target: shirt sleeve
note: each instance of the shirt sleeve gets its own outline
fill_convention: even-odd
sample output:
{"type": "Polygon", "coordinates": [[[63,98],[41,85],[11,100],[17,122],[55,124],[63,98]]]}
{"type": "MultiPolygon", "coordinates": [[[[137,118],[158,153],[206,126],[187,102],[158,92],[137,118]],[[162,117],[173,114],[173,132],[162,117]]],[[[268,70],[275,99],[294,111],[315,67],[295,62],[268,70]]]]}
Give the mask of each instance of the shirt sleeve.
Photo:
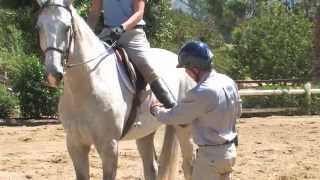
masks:
{"type": "Polygon", "coordinates": [[[175,124],[188,124],[195,120],[199,117],[205,112],[206,108],[205,101],[204,103],[205,96],[200,93],[196,93],[192,91],[191,91],[187,93],[185,98],[180,101],[177,106],[176,106],[171,109],[166,109],[162,107],[158,107],[155,112],[155,117],[160,121],[163,123],[168,124],[174,125],[175,124]]]}

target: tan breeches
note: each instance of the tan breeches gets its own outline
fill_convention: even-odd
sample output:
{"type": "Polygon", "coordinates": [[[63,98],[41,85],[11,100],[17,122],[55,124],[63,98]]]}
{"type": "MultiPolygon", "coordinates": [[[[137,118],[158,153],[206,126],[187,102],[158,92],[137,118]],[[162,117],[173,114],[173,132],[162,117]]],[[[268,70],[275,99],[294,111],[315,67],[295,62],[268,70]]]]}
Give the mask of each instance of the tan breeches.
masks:
{"type": "MultiPolygon", "coordinates": [[[[150,57],[152,53],[149,53],[150,48],[151,49],[145,33],[143,29],[134,29],[124,33],[121,37],[118,42],[126,51],[129,57],[147,82],[150,83],[154,80],[158,79],[158,77],[154,70],[148,62],[148,60],[153,57],[150,57]]],[[[108,28],[104,28],[102,32],[98,35],[102,40],[107,40],[110,33],[110,31],[108,28]]]]}
{"type": "Polygon", "coordinates": [[[196,158],[194,163],[192,175],[192,180],[230,180],[233,166],[234,166],[236,158],[236,152],[235,147],[202,147],[198,149],[196,158]]]}

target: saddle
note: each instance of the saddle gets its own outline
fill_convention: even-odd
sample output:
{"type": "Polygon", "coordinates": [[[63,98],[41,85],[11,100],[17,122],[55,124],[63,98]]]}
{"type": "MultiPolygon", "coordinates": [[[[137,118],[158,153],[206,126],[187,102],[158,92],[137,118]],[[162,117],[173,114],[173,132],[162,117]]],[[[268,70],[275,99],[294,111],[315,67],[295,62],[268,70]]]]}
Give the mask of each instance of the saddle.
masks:
{"type": "Polygon", "coordinates": [[[134,93],[133,94],[133,98],[132,107],[127,120],[125,122],[123,130],[121,137],[121,139],[125,136],[130,129],[133,124],[134,124],[137,113],[138,108],[141,103],[140,98],[140,93],[145,89],[147,84],[142,75],[131,61],[126,52],[125,49],[117,45],[117,46],[113,47],[115,53],[117,58],[117,64],[121,64],[125,72],[126,76],[129,80],[133,89],[134,93]]]}
{"type": "Polygon", "coordinates": [[[126,52],[125,49],[119,46],[115,46],[113,49],[117,57],[118,63],[122,64],[125,72],[132,86],[135,91],[135,94],[139,94],[140,91],[144,89],[145,89],[147,84],[142,75],[139,71],[131,61],[126,52]]]}

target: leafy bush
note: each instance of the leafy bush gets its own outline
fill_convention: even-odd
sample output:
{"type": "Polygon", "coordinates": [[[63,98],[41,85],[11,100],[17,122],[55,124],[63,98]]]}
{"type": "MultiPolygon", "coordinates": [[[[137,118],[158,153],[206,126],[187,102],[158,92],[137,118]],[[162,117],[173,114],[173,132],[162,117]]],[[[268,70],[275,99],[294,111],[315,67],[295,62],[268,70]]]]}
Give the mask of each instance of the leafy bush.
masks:
{"type": "Polygon", "coordinates": [[[16,97],[10,93],[4,85],[0,84],[0,118],[7,118],[11,116],[15,111],[17,107],[18,103],[18,101],[16,97]]]}
{"type": "Polygon", "coordinates": [[[234,47],[232,48],[231,55],[234,59],[234,64],[231,73],[234,78],[239,79],[243,79],[247,77],[254,79],[269,79],[292,78],[311,78],[312,32],[312,24],[305,16],[293,13],[281,5],[275,3],[274,7],[265,7],[264,11],[258,16],[241,25],[241,26],[234,31],[234,47]]]}
{"type": "Polygon", "coordinates": [[[78,12],[82,17],[86,17],[89,10],[89,8],[91,5],[91,0],[75,0],[73,4],[76,8],[78,12]]]}
{"type": "Polygon", "coordinates": [[[233,64],[233,59],[228,52],[230,51],[229,49],[231,48],[227,44],[219,48],[214,49],[213,54],[214,52],[214,67],[217,71],[222,73],[227,74],[231,71],[233,64]]]}
{"type": "Polygon", "coordinates": [[[320,95],[316,94],[318,95],[312,94],[311,97],[312,101],[311,102],[310,109],[311,107],[310,111],[312,115],[313,114],[319,115],[320,113],[320,95]]]}
{"type": "Polygon", "coordinates": [[[20,56],[16,57],[10,61],[10,71],[9,76],[11,80],[11,84],[14,92],[17,94],[19,101],[20,105],[20,109],[22,116],[27,117],[33,117],[37,118],[43,116],[52,116],[56,114],[57,110],[57,106],[60,92],[56,89],[52,89],[47,87],[43,85],[44,75],[43,69],[41,63],[40,65],[39,59],[33,56],[20,56]]]}

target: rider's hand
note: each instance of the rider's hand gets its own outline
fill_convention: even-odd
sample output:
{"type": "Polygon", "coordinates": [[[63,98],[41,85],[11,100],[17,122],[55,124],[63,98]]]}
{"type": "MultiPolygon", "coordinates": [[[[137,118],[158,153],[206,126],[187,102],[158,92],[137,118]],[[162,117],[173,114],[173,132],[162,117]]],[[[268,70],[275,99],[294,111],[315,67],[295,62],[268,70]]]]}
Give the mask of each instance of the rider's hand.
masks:
{"type": "Polygon", "coordinates": [[[110,36],[112,39],[112,40],[116,41],[120,39],[121,36],[125,31],[124,27],[121,25],[116,27],[115,27],[111,29],[111,33],[110,36]]]}

